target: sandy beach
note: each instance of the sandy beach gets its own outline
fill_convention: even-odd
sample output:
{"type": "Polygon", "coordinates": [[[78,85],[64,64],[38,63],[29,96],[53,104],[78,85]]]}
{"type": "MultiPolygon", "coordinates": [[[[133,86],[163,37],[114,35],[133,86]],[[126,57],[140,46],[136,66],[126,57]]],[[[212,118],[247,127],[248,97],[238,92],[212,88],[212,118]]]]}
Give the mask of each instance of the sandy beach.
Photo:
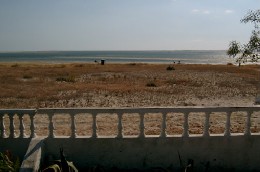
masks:
{"type": "MultiPolygon", "coordinates": [[[[259,78],[258,65],[247,65],[239,67],[234,65],[203,65],[181,64],[170,65],[162,64],[107,64],[103,65],[97,64],[37,64],[27,63],[11,64],[0,64],[0,108],[4,109],[23,108],[73,108],[96,107],[155,107],[198,106],[250,106],[254,104],[259,78]]],[[[98,131],[98,135],[117,135],[117,116],[113,115],[103,116],[97,117],[98,131]]],[[[183,114],[167,114],[167,134],[181,134],[183,131],[183,114]]],[[[139,115],[127,115],[123,117],[124,135],[138,135],[139,129],[139,115]]],[[[161,119],[161,115],[145,115],[146,134],[155,135],[160,135],[161,119]]],[[[191,114],[189,118],[190,133],[195,134],[202,134],[204,125],[205,118],[205,114],[191,114]]],[[[212,114],[210,120],[211,126],[210,131],[213,133],[224,133],[225,128],[226,116],[222,114],[212,114]]],[[[70,117],[66,116],[54,118],[56,132],[57,135],[70,135],[70,117]]],[[[91,116],[78,116],[76,119],[78,135],[91,135],[91,116]]],[[[231,128],[232,132],[243,132],[245,126],[246,114],[233,114],[231,118],[233,122],[231,128]]],[[[48,123],[48,117],[46,116],[39,116],[35,119],[37,135],[47,135],[48,123]]],[[[259,132],[259,119],[256,114],[254,119],[252,119],[253,126],[252,131],[259,132]]],[[[24,118],[26,126],[30,124],[29,118],[24,118]]],[[[6,124],[8,127],[8,120],[6,124]]]]}
{"type": "Polygon", "coordinates": [[[32,64],[18,63],[20,64],[0,64],[0,108],[36,108],[103,107],[145,107],[158,106],[162,107],[183,106],[246,106],[254,104],[259,78],[258,66],[254,65],[250,65],[238,67],[234,65],[205,65],[179,64],[171,65],[176,70],[166,70],[170,65],[161,64],[107,64],[105,65],[95,64],[32,64]]]}

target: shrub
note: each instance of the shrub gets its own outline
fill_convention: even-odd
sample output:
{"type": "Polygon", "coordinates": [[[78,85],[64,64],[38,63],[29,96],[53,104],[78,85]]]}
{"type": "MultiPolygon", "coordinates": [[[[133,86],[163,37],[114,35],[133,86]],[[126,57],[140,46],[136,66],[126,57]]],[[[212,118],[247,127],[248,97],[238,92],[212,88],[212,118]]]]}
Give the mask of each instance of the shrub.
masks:
{"type": "Polygon", "coordinates": [[[175,78],[173,78],[166,81],[166,83],[170,85],[175,85],[177,82],[175,78]]]}
{"type": "Polygon", "coordinates": [[[149,82],[145,85],[148,87],[156,87],[156,84],[152,81],[149,82]]]}
{"type": "Polygon", "coordinates": [[[14,65],[11,65],[11,67],[18,67],[20,65],[16,64],[12,64],[14,65]]]}
{"type": "Polygon", "coordinates": [[[57,160],[53,162],[55,163],[49,166],[45,169],[44,168],[43,172],[48,172],[52,171],[57,172],[78,172],[78,169],[74,166],[73,162],[71,162],[67,161],[65,157],[63,152],[63,148],[60,148],[60,160],[57,160]]]}
{"type": "Polygon", "coordinates": [[[33,77],[29,75],[25,75],[24,74],[23,79],[31,79],[33,77]]]}
{"type": "Polygon", "coordinates": [[[12,154],[8,151],[4,152],[6,153],[1,153],[0,151],[0,171],[16,172],[18,172],[20,167],[20,164],[18,156],[16,159],[11,155],[12,154]]]}
{"type": "Polygon", "coordinates": [[[60,77],[56,78],[56,81],[59,82],[70,82],[74,83],[75,81],[75,77],[73,76],[68,76],[64,77],[60,77]]]}
{"type": "Polygon", "coordinates": [[[169,66],[165,69],[168,70],[175,70],[174,66],[169,66]]]}

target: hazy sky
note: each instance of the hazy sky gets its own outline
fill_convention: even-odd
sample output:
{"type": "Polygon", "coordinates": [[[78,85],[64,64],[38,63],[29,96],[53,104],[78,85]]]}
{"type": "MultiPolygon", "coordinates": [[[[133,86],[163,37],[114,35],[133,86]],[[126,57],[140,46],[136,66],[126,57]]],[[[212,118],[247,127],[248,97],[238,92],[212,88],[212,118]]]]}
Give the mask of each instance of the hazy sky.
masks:
{"type": "Polygon", "coordinates": [[[244,43],[248,40],[253,28],[253,24],[241,24],[240,20],[250,9],[254,10],[260,8],[260,0],[44,0],[40,1],[36,0],[0,0],[0,51],[22,51],[49,50],[165,50],[226,49],[231,40],[237,40],[244,43]]]}

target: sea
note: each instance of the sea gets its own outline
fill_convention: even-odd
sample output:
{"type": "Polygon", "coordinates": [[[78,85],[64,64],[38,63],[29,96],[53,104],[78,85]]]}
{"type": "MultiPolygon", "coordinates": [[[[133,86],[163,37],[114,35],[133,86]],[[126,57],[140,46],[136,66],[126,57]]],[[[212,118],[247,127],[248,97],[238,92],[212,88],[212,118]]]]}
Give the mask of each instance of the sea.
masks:
{"type": "Polygon", "coordinates": [[[40,63],[38,62],[51,63],[88,63],[99,62],[102,60],[106,63],[157,63],[170,64],[174,63],[193,64],[220,64],[235,63],[235,60],[227,55],[225,50],[176,50],[168,51],[165,50],[161,51],[34,51],[12,52],[0,52],[0,62],[33,62],[40,63]]]}

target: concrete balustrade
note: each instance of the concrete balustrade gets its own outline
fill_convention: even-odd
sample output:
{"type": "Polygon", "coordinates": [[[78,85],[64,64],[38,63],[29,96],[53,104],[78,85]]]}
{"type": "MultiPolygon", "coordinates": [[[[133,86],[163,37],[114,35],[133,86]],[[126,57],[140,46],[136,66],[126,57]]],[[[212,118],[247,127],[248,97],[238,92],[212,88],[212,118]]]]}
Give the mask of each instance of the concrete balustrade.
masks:
{"type": "Polygon", "coordinates": [[[230,130],[231,124],[231,113],[240,111],[247,113],[247,117],[245,127],[244,135],[251,135],[251,113],[260,111],[259,107],[212,107],[204,108],[205,107],[185,108],[130,108],[108,109],[49,109],[27,110],[0,110],[1,123],[0,127],[1,133],[1,138],[28,138],[26,137],[32,138],[37,137],[35,131],[35,125],[34,121],[37,114],[47,114],[49,119],[49,127],[48,125],[49,135],[46,137],[55,138],[57,137],[54,133],[55,128],[53,118],[57,114],[69,114],[71,121],[71,138],[77,138],[76,131],[76,127],[75,116],[78,114],[91,114],[93,119],[92,128],[92,138],[98,138],[97,128],[97,121],[96,116],[102,114],[116,114],[118,121],[118,131],[117,138],[123,138],[123,132],[124,128],[122,124],[122,118],[125,113],[131,114],[132,113],[139,114],[140,119],[139,130],[139,138],[146,138],[145,132],[145,128],[144,115],[150,113],[157,113],[161,114],[162,118],[160,138],[168,137],[166,133],[166,118],[167,114],[172,113],[182,113],[184,116],[183,130],[182,137],[190,137],[189,128],[189,121],[188,123],[189,114],[192,113],[197,112],[205,114],[204,128],[202,137],[207,137],[211,135],[209,131],[210,125],[209,120],[212,113],[217,112],[222,112],[226,114],[226,125],[224,135],[226,137],[232,136],[230,130]],[[30,124],[30,136],[26,136],[24,132],[25,130],[24,115],[29,115],[31,123],[30,124]],[[19,124],[19,128],[16,127],[14,121],[14,115],[18,116],[19,124]],[[8,129],[4,121],[8,117],[9,119],[9,125],[8,129]],[[7,130],[9,131],[9,135],[7,135],[7,130]],[[19,135],[16,134],[18,131],[19,135]]]}
{"type": "Polygon", "coordinates": [[[0,110],[0,124],[1,138],[31,138],[36,137],[34,132],[35,128],[34,123],[34,118],[36,114],[36,110],[0,110]],[[31,122],[30,127],[31,135],[29,136],[28,137],[25,133],[24,115],[28,115],[30,119],[31,122]],[[14,119],[15,121],[15,116],[17,116],[18,124],[19,124],[19,128],[18,129],[15,125],[14,119]],[[8,121],[9,126],[8,128],[6,122],[4,121],[8,121]],[[7,134],[7,129],[9,132],[8,136],[7,134]],[[10,120],[5,120],[7,118],[10,120]],[[18,131],[18,135],[17,133],[18,131]]]}
{"type": "Polygon", "coordinates": [[[22,171],[39,169],[41,161],[37,160],[37,164],[29,165],[25,162],[32,162],[36,155],[45,160],[49,157],[55,159],[59,159],[59,147],[64,147],[65,153],[69,159],[76,161],[76,165],[83,169],[88,167],[100,165],[110,168],[114,166],[125,169],[137,168],[144,169],[150,168],[155,166],[171,168],[175,170],[180,168],[178,153],[179,151],[184,161],[190,158],[195,160],[195,170],[201,171],[205,167],[203,163],[211,162],[211,171],[222,171],[235,169],[237,171],[247,171],[260,170],[260,162],[258,159],[260,151],[260,135],[257,124],[260,124],[260,116],[252,122],[253,116],[257,118],[260,113],[260,106],[254,106],[250,107],[187,107],[165,108],[102,108],[70,109],[42,109],[8,110],[0,110],[0,152],[8,149],[12,150],[21,157],[25,157],[22,167],[22,171]],[[117,134],[112,136],[103,136],[99,134],[98,117],[102,118],[105,115],[116,115],[117,122],[116,125],[117,134]],[[134,114],[138,114],[139,120],[138,126],[139,134],[134,137],[124,135],[125,128],[123,121],[125,114],[129,115],[134,114]],[[78,128],[76,118],[78,114],[90,115],[92,119],[91,124],[91,133],[89,137],[85,136],[79,136],[77,133],[78,128]],[[169,114],[183,114],[182,124],[183,132],[179,135],[172,135],[168,134],[169,129],[168,123],[170,119],[168,119],[169,114]],[[145,117],[151,114],[156,114],[162,118],[159,124],[160,131],[158,135],[146,135],[146,122],[145,117]],[[216,113],[221,113],[225,115],[224,128],[223,134],[215,134],[210,132],[211,124],[211,117],[216,113]],[[69,126],[70,134],[64,136],[56,135],[57,125],[54,119],[59,115],[67,114],[69,120],[67,122],[69,126]],[[205,115],[202,122],[201,134],[193,134],[190,132],[191,126],[191,121],[190,114],[197,113],[205,115]],[[239,133],[232,132],[233,113],[243,113],[245,122],[243,131],[239,133]],[[48,120],[46,126],[49,134],[42,136],[37,136],[37,131],[39,126],[44,121],[37,121],[37,116],[46,115],[48,120]],[[27,153],[23,149],[30,145],[34,146],[27,149],[27,153]],[[33,155],[32,150],[38,152],[33,155]],[[256,128],[256,132],[251,132],[256,128]],[[17,147],[18,143],[22,146],[17,147]]]}

